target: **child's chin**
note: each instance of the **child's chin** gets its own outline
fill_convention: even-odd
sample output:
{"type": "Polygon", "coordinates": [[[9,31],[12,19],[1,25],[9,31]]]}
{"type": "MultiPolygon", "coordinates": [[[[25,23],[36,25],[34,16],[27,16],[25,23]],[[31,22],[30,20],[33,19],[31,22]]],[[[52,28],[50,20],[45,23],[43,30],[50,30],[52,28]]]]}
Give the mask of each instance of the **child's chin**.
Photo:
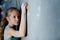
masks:
{"type": "Polygon", "coordinates": [[[17,25],[19,24],[14,24],[17,25]]]}

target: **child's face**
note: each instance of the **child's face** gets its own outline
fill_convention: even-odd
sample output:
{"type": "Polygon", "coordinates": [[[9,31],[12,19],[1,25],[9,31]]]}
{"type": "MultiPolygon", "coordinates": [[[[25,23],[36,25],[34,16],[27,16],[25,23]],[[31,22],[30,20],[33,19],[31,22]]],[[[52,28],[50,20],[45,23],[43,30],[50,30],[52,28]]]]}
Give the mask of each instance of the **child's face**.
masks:
{"type": "Polygon", "coordinates": [[[9,15],[8,19],[10,20],[8,20],[10,24],[11,23],[13,25],[18,25],[19,24],[19,20],[20,16],[18,11],[14,10],[11,12],[9,12],[10,17],[9,15]]]}

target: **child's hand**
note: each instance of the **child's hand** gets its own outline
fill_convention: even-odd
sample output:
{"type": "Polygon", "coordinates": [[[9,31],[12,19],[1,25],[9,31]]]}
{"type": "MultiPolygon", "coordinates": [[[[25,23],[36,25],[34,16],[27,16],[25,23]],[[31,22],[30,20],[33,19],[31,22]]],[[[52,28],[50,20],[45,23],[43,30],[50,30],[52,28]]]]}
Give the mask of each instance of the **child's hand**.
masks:
{"type": "Polygon", "coordinates": [[[26,11],[27,8],[28,10],[28,3],[26,1],[24,4],[23,2],[21,7],[22,11],[26,11]]]}

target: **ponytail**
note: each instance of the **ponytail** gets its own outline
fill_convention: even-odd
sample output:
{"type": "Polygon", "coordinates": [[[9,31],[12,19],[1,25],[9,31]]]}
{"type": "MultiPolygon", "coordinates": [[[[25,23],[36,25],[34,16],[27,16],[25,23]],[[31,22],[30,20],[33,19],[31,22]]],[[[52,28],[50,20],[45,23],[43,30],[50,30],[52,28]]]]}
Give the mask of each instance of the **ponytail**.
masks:
{"type": "Polygon", "coordinates": [[[8,24],[8,20],[7,22],[6,18],[3,18],[2,22],[1,20],[1,27],[4,28],[6,28],[4,27],[8,24]]]}

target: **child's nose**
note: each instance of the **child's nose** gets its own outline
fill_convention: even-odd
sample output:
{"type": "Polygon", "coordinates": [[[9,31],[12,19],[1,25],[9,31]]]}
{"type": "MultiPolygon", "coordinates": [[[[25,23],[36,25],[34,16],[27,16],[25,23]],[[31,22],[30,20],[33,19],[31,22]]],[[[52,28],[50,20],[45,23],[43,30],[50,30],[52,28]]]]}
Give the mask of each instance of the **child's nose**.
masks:
{"type": "Polygon", "coordinates": [[[20,18],[16,17],[16,20],[19,21],[19,19],[20,18]]]}

